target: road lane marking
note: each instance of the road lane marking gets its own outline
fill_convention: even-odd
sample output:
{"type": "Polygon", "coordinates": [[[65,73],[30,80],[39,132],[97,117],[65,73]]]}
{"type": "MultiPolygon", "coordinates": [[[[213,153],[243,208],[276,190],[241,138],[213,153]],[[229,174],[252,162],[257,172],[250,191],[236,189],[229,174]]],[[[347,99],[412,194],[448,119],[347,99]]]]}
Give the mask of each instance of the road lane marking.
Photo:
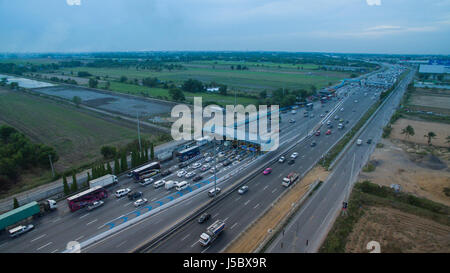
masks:
{"type": "Polygon", "coordinates": [[[30,241],[31,242],[35,241],[47,235],[45,234],[42,235],[30,241]]]}
{"type": "Polygon", "coordinates": [[[192,249],[198,242],[199,241],[195,241],[191,246],[192,249]]]}
{"type": "Polygon", "coordinates": [[[79,237],[74,240],[74,241],[78,241],[84,237],[84,235],[83,235],[79,237]]]}
{"type": "Polygon", "coordinates": [[[89,225],[97,221],[99,219],[96,219],[86,224],[87,225],[89,225]]]}
{"type": "Polygon", "coordinates": [[[241,197],[240,195],[236,200],[235,198],[235,202],[239,200],[241,197]]]}
{"type": "Polygon", "coordinates": [[[124,241],[115,247],[118,248],[123,245],[123,244],[127,242],[126,240],[124,241]]]}
{"type": "Polygon", "coordinates": [[[231,226],[230,229],[233,229],[238,223],[237,222],[231,226]]]}
{"type": "Polygon", "coordinates": [[[183,241],[192,234],[189,234],[187,235],[180,240],[183,241]]]}
{"type": "Polygon", "coordinates": [[[55,249],[55,250],[50,253],[54,253],[58,251],[58,249],[55,249]]]}
{"type": "Polygon", "coordinates": [[[251,200],[247,200],[244,204],[245,205],[247,205],[250,201],[251,200]]]}
{"type": "Polygon", "coordinates": [[[268,188],[268,185],[267,185],[262,189],[265,190],[268,188]]]}
{"type": "Polygon", "coordinates": [[[51,222],[54,223],[58,221],[62,219],[60,218],[58,218],[53,221],[51,222]]]}
{"type": "Polygon", "coordinates": [[[255,209],[259,206],[259,202],[254,208],[255,209]]]}
{"type": "Polygon", "coordinates": [[[273,193],[275,193],[278,189],[279,188],[275,188],[272,192],[273,193]]]}
{"type": "Polygon", "coordinates": [[[89,213],[88,213],[84,215],[80,217],[78,218],[81,219],[89,215],[89,213]]]}
{"type": "Polygon", "coordinates": [[[200,253],[203,253],[211,247],[209,246],[200,253]]]}
{"type": "Polygon", "coordinates": [[[224,218],[224,222],[226,222],[229,218],[228,216],[225,220],[224,218]]]}
{"type": "Polygon", "coordinates": [[[123,206],[125,207],[133,203],[134,202],[130,202],[126,204],[123,206]]]}
{"type": "Polygon", "coordinates": [[[156,200],[158,198],[156,197],[150,200],[150,202],[152,202],[156,200]]]}
{"type": "Polygon", "coordinates": [[[104,224],[100,226],[97,228],[97,230],[102,228],[105,227],[106,224],[104,224]]]}
{"type": "Polygon", "coordinates": [[[48,243],[36,249],[37,250],[39,250],[50,245],[51,244],[53,243],[51,242],[48,243]]]}

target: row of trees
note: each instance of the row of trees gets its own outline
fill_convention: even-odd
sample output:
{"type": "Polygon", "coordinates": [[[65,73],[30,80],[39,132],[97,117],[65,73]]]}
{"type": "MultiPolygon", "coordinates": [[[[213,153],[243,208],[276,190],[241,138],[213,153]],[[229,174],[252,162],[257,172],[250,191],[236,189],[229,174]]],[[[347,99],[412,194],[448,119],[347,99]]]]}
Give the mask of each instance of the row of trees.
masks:
{"type": "MultiPolygon", "coordinates": [[[[405,139],[409,139],[410,136],[414,136],[415,135],[415,131],[413,127],[411,125],[407,125],[406,127],[401,130],[401,134],[405,135],[405,139]]],[[[426,138],[427,138],[427,142],[431,147],[432,143],[432,140],[436,138],[438,136],[433,131],[429,131],[428,133],[423,136],[426,138]]],[[[450,144],[450,136],[447,136],[446,138],[447,144],[450,144]]]]}

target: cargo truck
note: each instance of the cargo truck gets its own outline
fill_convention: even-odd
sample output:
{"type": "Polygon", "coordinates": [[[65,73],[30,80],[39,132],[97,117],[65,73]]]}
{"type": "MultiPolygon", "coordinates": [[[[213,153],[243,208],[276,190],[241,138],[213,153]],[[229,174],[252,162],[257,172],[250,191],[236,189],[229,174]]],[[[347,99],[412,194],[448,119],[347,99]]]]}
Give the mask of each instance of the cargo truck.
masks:
{"type": "Polygon", "coordinates": [[[55,210],[57,208],[56,201],[52,200],[46,200],[46,201],[39,203],[35,201],[29,203],[12,210],[0,215],[0,231],[6,228],[25,221],[26,219],[31,220],[33,216],[41,216],[47,212],[55,210]]]}
{"type": "Polygon", "coordinates": [[[294,172],[291,173],[287,175],[289,176],[283,178],[282,185],[286,187],[288,187],[293,183],[299,178],[299,174],[294,172]]]}
{"type": "Polygon", "coordinates": [[[118,181],[117,176],[109,174],[106,175],[93,180],[89,181],[89,187],[92,188],[96,186],[106,187],[107,186],[118,183],[118,181]]]}
{"type": "Polygon", "coordinates": [[[163,162],[170,160],[173,158],[173,153],[170,151],[165,152],[161,153],[156,156],[158,161],[163,162]]]}
{"type": "Polygon", "coordinates": [[[166,181],[165,184],[165,189],[168,190],[173,188],[176,187],[178,182],[177,181],[169,180],[170,181],[166,181]]]}
{"type": "Polygon", "coordinates": [[[211,225],[207,228],[206,232],[202,233],[200,236],[199,243],[203,246],[207,246],[215,240],[225,228],[225,222],[222,220],[217,220],[211,225]]]}

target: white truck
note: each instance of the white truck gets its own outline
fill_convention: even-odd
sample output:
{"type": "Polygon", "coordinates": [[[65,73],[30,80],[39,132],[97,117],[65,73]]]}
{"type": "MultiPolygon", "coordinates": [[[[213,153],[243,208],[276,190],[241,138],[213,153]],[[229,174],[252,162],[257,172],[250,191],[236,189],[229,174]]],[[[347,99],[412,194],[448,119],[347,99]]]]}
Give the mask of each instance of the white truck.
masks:
{"type": "Polygon", "coordinates": [[[162,162],[172,159],[173,155],[174,154],[170,151],[165,151],[167,152],[160,153],[156,156],[158,160],[158,161],[162,162]]]}
{"type": "Polygon", "coordinates": [[[165,189],[168,190],[173,188],[177,186],[178,182],[177,181],[169,180],[170,181],[166,181],[165,184],[165,189]]]}
{"type": "Polygon", "coordinates": [[[288,176],[283,178],[282,185],[286,187],[288,187],[293,183],[299,178],[299,174],[294,172],[292,172],[288,174],[288,176]]]}
{"type": "Polygon", "coordinates": [[[89,187],[92,188],[96,186],[106,187],[107,186],[118,183],[118,181],[117,176],[109,174],[106,175],[93,180],[89,181],[89,187]]]}
{"type": "Polygon", "coordinates": [[[225,228],[225,222],[222,220],[217,220],[211,225],[207,228],[206,232],[202,233],[200,236],[199,243],[203,246],[207,246],[215,240],[225,228]]]}

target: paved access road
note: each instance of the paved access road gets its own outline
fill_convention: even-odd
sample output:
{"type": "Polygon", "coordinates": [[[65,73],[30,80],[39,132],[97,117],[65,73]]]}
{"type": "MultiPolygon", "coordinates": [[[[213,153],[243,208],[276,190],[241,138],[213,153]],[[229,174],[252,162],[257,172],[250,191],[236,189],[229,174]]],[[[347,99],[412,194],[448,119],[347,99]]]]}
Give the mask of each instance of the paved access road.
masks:
{"type": "Polygon", "coordinates": [[[266,252],[286,253],[289,252],[316,252],[326,236],[334,221],[335,217],[342,209],[342,202],[348,199],[351,190],[351,186],[356,180],[359,172],[369,158],[382,134],[382,129],[388,122],[394,112],[400,101],[408,84],[412,79],[414,72],[410,72],[398,86],[396,90],[370,122],[358,138],[363,139],[363,145],[357,146],[355,142],[336,165],[332,173],[313,196],[303,206],[286,227],[284,231],[280,233],[268,248],[266,252]],[[372,144],[367,144],[367,139],[372,139],[372,144]]]}

